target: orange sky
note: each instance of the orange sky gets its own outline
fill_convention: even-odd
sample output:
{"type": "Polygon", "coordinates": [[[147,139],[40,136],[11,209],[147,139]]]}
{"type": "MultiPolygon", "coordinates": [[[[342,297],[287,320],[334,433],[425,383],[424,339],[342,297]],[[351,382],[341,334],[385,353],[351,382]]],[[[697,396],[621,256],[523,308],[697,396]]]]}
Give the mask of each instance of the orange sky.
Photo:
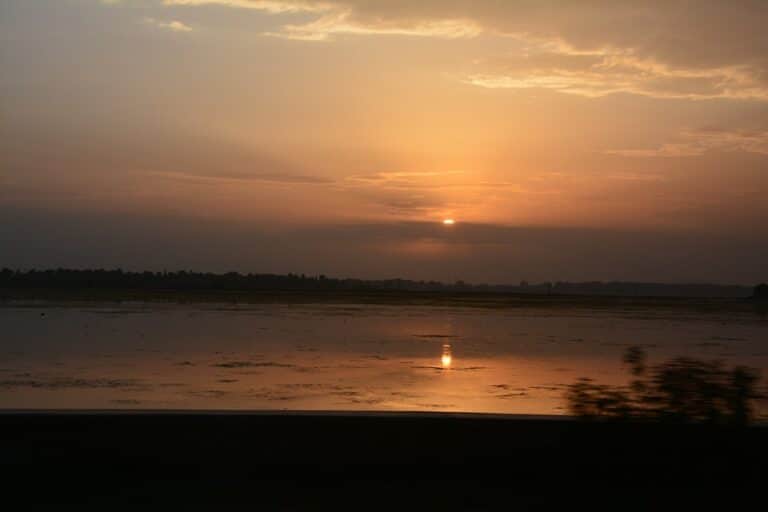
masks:
{"type": "MultiPolygon", "coordinates": [[[[580,1],[424,0],[57,0],[39,1],[9,0],[0,5],[0,166],[0,208],[7,218],[41,215],[131,219],[137,227],[148,217],[251,226],[258,233],[285,232],[374,225],[431,224],[452,216],[462,225],[510,229],[573,229],[649,233],[711,240],[702,246],[680,245],[675,260],[716,244],[726,254],[730,238],[752,259],[765,254],[765,242],[750,247],[749,240],[765,239],[768,210],[768,41],[764,29],[768,7],[763,1],[580,1]]],[[[378,263],[351,269],[351,273],[387,275],[409,268],[409,254],[462,259],[455,270],[426,277],[450,278],[472,261],[473,243],[403,233],[395,243],[363,230],[364,246],[381,248],[377,258],[402,257],[395,268],[378,263]]],[[[745,274],[714,274],[711,263],[694,272],[658,273],[665,279],[758,279],[757,258],[745,274]]],[[[31,251],[13,240],[13,233],[29,231],[21,220],[3,232],[14,251],[0,265],[28,263],[31,251]]],[[[42,230],[37,246],[59,248],[53,232],[65,227],[42,230]]],[[[112,263],[140,267],[157,263],[138,256],[112,263]]],[[[475,276],[492,280],[525,277],[499,271],[475,276]]],[[[67,264],[86,264],[73,248],[67,264]]],[[[199,263],[227,267],[226,256],[199,263]]],[[[575,276],[609,278],[586,268],[575,276]]],[[[510,250],[507,234],[493,242],[510,250]]],[[[310,272],[312,259],[294,263],[310,272]]],[[[744,260],[736,254],[724,268],[744,260]]],[[[531,274],[547,274],[533,263],[531,274]]]]}

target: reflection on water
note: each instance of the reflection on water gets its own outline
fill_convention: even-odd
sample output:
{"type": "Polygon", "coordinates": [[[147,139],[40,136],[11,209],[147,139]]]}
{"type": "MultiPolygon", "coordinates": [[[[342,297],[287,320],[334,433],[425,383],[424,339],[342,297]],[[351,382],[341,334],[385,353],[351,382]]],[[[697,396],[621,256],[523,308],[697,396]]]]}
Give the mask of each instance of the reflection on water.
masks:
{"type": "Polygon", "coordinates": [[[443,344],[443,348],[441,360],[442,367],[445,369],[449,369],[451,367],[452,359],[451,344],[443,344]]]}
{"type": "Polygon", "coordinates": [[[608,385],[626,383],[620,356],[629,345],[643,346],[653,363],[679,356],[715,359],[768,371],[768,323],[756,317],[721,317],[650,311],[632,314],[591,310],[509,310],[351,305],[255,305],[251,306],[153,305],[136,304],[119,306],[59,307],[0,307],[0,408],[122,408],[460,411],[539,414],[566,414],[564,392],[577,377],[588,376],[608,385]]]}

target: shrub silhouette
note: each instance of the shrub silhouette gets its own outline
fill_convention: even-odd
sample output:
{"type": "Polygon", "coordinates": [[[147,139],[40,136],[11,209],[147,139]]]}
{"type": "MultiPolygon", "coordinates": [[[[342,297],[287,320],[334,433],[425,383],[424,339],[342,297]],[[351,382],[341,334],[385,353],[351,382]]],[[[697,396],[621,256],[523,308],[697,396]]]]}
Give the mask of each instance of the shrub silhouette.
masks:
{"type": "Polygon", "coordinates": [[[638,347],[632,347],[626,351],[623,360],[629,367],[633,379],[628,386],[615,386],[596,384],[590,379],[582,378],[568,388],[566,396],[570,412],[581,419],[655,421],[682,423],[700,423],[746,425],[751,421],[753,413],[752,402],[761,397],[756,391],[759,375],[756,370],[741,366],[727,368],[721,361],[708,361],[685,357],[677,357],[657,366],[647,367],[645,351],[638,347]]]}

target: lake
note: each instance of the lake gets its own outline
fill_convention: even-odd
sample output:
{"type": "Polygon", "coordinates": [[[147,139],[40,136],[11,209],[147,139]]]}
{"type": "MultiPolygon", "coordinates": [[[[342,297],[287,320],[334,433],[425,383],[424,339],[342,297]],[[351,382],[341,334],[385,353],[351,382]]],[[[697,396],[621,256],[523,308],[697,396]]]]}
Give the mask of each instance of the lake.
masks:
{"type": "MultiPolygon", "coordinates": [[[[626,371],[621,362],[622,353],[632,344],[646,348],[652,363],[683,355],[752,366],[768,377],[768,321],[755,314],[722,314],[672,310],[633,310],[582,308],[491,308],[328,304],[267,304],[245,305],[127,303],[60,304],[42,302],[22,305],[6,304],[0,307],[0,409],[185,409],[437,411],[557,415],[567,413],[563,397],[566,386],[583,376],[607,383],[626,383],[626,371]]],[[[767,417],[763,406],[759,416],[767,417]]]]}

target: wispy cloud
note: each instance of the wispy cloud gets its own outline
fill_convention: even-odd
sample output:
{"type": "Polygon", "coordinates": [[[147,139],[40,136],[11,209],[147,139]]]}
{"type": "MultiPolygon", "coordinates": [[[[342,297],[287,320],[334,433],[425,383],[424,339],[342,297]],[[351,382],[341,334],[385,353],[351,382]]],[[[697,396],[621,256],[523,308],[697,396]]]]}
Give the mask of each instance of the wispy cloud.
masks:
{"type": "Polygon", "coordinates": [[[295,40],[312,41],[326,41],[337,35],[392,35],[422,37],[452,38],[475,37],[483,31],[482,27],[476,22],[468,18],[444,17],[421,19],[394,19],[387,17],[380,17],[376,19],[360,19],[357,15],[359,7],[348,2],[340,1],[325,2],[321,1],[265,0],[163,0],[163,5],[174,6],[195,6],[214,5],[259,10],[274,14],[297,13],[319,13],[320,17],[301,24],[286,24],[278,31],[266,32],[265,35],[295,40]]]}
{"type": "Polygon", "coordinates": [[[352,175],[336,183],[335,187],[346,194],[362,198],[369,203],[382,207],[386,213],[400,217],[440,218],[451,216],[460,211],[465,213],[481,208],[496,197],[496,193],[502,190],[507,194],[540,194],[539,190],[531,190],[518,181],[490,176],[480,176],[470,171],[387,171],[352,175]]]}
{"type": "Polygon", "coordinates": [[[257,10],[275,14],[308,14],[311,19],[283,25],[264,35],[304,41],[328,41],[337,36],[395,35],[440,38],[469,38],[483,34],[510,39],[511,47],[526,47],[530,50],[524,59],[517,56],[489,68],[462,75],[463,82],[480,87],[506,89],[544,89],[566,94],[595,98],[617,93],[625,93],[652,97],[696,100],[709,99],[742,99],[768,101],[768,40],[764,35],[764,20],[768,13],[768,2],[697,2],[694,7],[686,0],[671,0],[661,3],[643,3],[613,0],[590,2],[501,2],[497,0],[423,0],[411,2],[356,0],[163,0],[163,4],[171,6],[195,6],[214,5],[257,10]]]}
{"type": "Polygon", "coordinates": [[[168,30],[175,32],[190,32],[194,29],[188,25],[180,21],[176,20],[165,21],[150,17],[144,19],[144,23],[150,25],[159,29],[168,30]]]}
{"type": "Polygon", "coordinates": [[[319,176],[281,173],[276,173],[263,172],[259,173],[237,172],[225,172],[205,174],[199,173],[173,172],[148,172],[147,175],[163,178],[186,181],[211,182],[242,181],[253,181],[279,183],[294,184],[306,184],[313,185],[334,183],[333,181],[319,176]]]}
{"type": "Polygon", "coordinates": [[[528,89],[545,89],[567,94],[596,98],[618,93],[624,93],[659,98],[669,98],[699,100],[710,99],[749,99],[768,100],[768,84],[762,83],[758,75],[747,67],[735,66],[712,68],[692,68],[674,67],[650,58],[639,58],[630,51],[607,49],[591,52],[581,52],[566,48],[553,52],[547,43],[540,51],[510,58],[504,61],[492,63],[489,71],[469,75],[463,79],[466,83],[487,88],[528,89]]]}
{"type": "Polygon", "coordinates": [[[471,20],[461,19],[443,19],[427,21],[416,21],[408,23],[400,23],[383,21],[363,23],[355,20],[349,11],[342,11],[326,15],[304,24],[291,24],[283,26],[280,32],[268,32],[266,35],[296,40],[315,41],[327,41],[335,35],[391,35],[444,38],[449,39],[474,37],[482,33],[482,28],[471,20]]]}
{"type": "Polygon", "coordinates": [[[282,0],[163,0],[163,4],[169,6],[196,6],[215,5],[239,8],[261,10],[272,13],[319,12],[330,10],[335,7],[333,3],[320,1],[282,0]]]}
{"type": "Polygon", "coordinates": [[[460,171],[446,171],[442,172],[424,171],[392,171],[390,172],[377,172],[366,174],[353,175],[346,178],[346,181],[354,184],[387,186],[391,186],[395,187],[402,186],[408,187],[417,185],[427,180],[437,178],[443,178],[464,174],[460,171]]]}
{"type": "Polygon", "coordinates": [[[605,151],[608,154],[630,157],[690,157],[699,156],[712,151],[729,152],[741,152],[768,155],[768,131],[732,131],[720,129],[709,129],[705,130],[691,131],[681,134],[679,141],[667,143],[655,148],[633,149],[621,149],[605,151]]]}
{"type": "Polygon", "coordinates": [[[452,189],[503,189],[522,191],[523,189],[519,183],[500,180],[489,180],[473,178],[463,171],[447,171],[445,172],[383,172],[348,176],[344,181],[344,185],[355,187],[373,187],[381,189],[398,190],[417,190],[421,189],[433,191],[452,189]]]}

